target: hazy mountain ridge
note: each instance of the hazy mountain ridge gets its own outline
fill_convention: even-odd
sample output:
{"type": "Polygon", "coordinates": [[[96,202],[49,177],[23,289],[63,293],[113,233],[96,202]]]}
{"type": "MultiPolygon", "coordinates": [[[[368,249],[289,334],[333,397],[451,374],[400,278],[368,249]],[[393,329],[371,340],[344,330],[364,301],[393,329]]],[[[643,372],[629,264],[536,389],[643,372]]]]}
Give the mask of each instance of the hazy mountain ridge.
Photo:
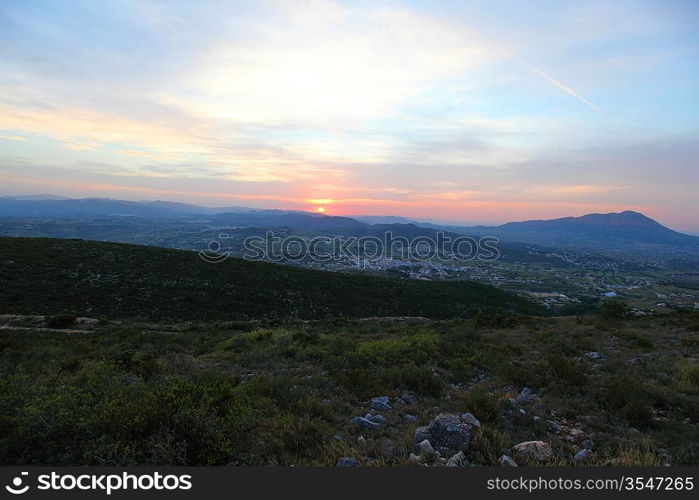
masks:
{"type": "Polygon", "coordinates": [[[511,222],[498,227],[499,231],[515,232],[528,230],[539,231],[556,231],[589,235],[593,237],[606,237],[627,239],[650,243],[677,244],[694,244],[699,243],[699,237],[688,235],[669,229],[656,221],[640,213],[632,211],[625,211],[620,213],[596,214],[590,214],[579,217],[568,217],[550,220],[537,220],[518,222],[511,222]]]}
{"type": "Polygon", "coordinates": [[[677,232],[640,213],[632,211],[625,211],[620,213],[590,214],[578,217],[570,217],[548,220],[535,220],[519,222],[512,222],[499,226],[481,226],[457,229],[457,231],[472,234],[496,236],[506,241],[538,245],[546,245],[559,248],[582,248],[625,253],[629,252],[660,256],[676,253],[699,256],[699,237],[677,232]]]}
{"type": "Polygon", "coordinates": [[[657,250],[665,252],[676,247],[684,251],[699,252],[699,237],[675,231],[638,212],[628,211],[617,213],[595,214],[546,220],[529,220],[494,226],[457,226],[428,223],[397,216],[345,217],[298,211],[259,209],[235,206],[215,208],[168,201],[130,201],[100,198],[70,199],[55,199],[49,195],[16,197],[0,197],[0,217],[88,218],[121,216],[176,220],[185,218],[202,222],[234,227],[284,227],[311,232],[359,236],[375,235],[390,230],[404,236],[434,236],[438,230],[467,235],[496,236],[507,242],[550,246],[561,248],[571,247],[602,249],[616,251],[638,250],[651,253],[657,250]]]}

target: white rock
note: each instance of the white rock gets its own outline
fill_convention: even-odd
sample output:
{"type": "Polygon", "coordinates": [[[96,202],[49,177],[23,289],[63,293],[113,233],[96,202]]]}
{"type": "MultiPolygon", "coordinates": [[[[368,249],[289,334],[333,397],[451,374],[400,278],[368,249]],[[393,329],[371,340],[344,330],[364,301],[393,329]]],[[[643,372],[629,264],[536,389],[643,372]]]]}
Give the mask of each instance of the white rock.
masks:
{"type": "Polygon", "coordinates": [[[434,449],[432,445],[429,440],[426,439],[421,442],[418,444],[421,454],[427,455],[431,455],[434,454],[434,449]]]}
{"type": "Polygon", "coordinates": [[[463,451],[459,451],[459,452],[451,457],[446,464],[447,467],[464,467],[468,466],[468,462],[465,455],[464,455],[463,451]]]}
{"type": "Polygon", "coordinates": [[[553,456],[553,452],[549,443],[542,441],[528,441],[517,444],[513,448],[517,456],[530,458],[539,461],[545,461],[549,459],[553,456]]]}
{"type": "Polygon", "coordinates": [[[475,427],[480,427],[481,425],[479,421],[473,414],[469,413],[465,413],[461,415],[461,420],[465,423],[467,423],[474,426],[475,427]]]}

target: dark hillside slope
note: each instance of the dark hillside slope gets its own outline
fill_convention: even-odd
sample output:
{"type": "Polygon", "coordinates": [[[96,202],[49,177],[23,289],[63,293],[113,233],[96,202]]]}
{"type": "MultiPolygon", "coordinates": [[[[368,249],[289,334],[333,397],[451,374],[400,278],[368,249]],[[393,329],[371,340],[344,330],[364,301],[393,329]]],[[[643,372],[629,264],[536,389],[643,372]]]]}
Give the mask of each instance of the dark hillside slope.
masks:
{"type": "Polygon", "coordinates": [[[0,238],[0,312],[51,315],[62,313],[109,318],[140,318],[177,320],[216,319],[263,319],[392,316],[422,316],[432,318],[467,317],[481,310],[509,310],[527,314],[542,313],[541,309],[532,303],[491,287],[470,282],[434,282],[394,279],[362,275],[317,271],[232,258],[217,264],[204,262],[195,252],[122,244],[76,240],[21,238],[0,238]]]}

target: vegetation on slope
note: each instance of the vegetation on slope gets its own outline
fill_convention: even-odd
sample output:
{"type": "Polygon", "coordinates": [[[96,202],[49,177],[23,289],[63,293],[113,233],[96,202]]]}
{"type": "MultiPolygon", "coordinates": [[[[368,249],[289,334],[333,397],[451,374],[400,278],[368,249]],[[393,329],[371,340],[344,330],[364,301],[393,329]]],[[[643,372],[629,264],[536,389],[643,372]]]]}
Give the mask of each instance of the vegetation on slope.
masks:
{"type": "Polygon", "coordinates": [[[471,316],[482,310],[504,310],[527,314],[541,313],[541,309],[530,302],[491,287],[466,281],[452,282],[433,282],[376,277],[358,274],[325,272],[231,258],[217,264],[205,262],[194,252],[112,243],[69,240],[22,238],[0,238],[0,312],[53,315],[63,313],[109,318],[145,318],[157,320],[216,319],[311,319],[335,317],[418,316],[439,319],[471,316]]]}
{"type": "MultiPolygon", "coordinates": [[[[642,465],[699,464],[699,414],[698,313],[677,313],[669,316],[618,319],[586,318],[518,318],[494,327],[480,320],[329,320],[275,324],[260,322],[200,322],[166,323],[113,322],[88,319],[0,316],[0,464],[163,464],[334,465],[339,457],[352,457],[362,465],[412,465],[413,432],[441,412],[470,412],[480,420],[465,457],[470,464],[497,465],[499,457],[521,441],[542,440],[550,444],[554,453],[544,464],[600,464],[642,465]],[[375,429],[360,429],[351,419],[370,410],[366,402],[374,396],[389,396],[393,410],[380,412],[386,421],[375,429]],[[406,390],[415,395],[400,406],[394,402],[406,390]],[[585,447],[590,458],[578,462],[571,457],[585,447]],[[537,394],[522,400],[516,396],[526,386],[537,394]]],[[[437,465],[439,456],[422,456],[418,460],[437,465]]]]}

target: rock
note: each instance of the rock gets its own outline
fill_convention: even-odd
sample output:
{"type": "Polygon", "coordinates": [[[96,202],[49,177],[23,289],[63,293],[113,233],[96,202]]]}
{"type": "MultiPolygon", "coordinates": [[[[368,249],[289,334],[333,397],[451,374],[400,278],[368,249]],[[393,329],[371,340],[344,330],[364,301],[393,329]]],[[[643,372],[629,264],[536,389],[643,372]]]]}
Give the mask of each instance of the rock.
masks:
{"type": "Polygon", "coordinates": [[[516,399],[516,401],[520,403],[524,403],[528,402],[533,399],[536,398],[536,394],[533,393],[532,389],[526,387],[522,389],[522,390],[519,394],[516,399]]]}
{"type": "Polygon", "coordinates": [[[358,425],[362,428],[373,429],[380,427],[379,423],[372,421],[364,417],[356,416],[352,418],[352,422],[358,425]]]}
{"type": "Polygon", "coordinates": [[[534,416],[531,418],[535,421],[540,421],[541,419],[541,417],[539,416],[534,416]]]}
{"type": "Polygon", "coordinates": [[[324,404],[332,404],[332,401],[329,399],[323,399],[322,402],[324,404]]]}
{"type": "Polygon", "coordinates": [[[516,456],[533,459],[539,461],[545,461],[549,459],[553,456],[553,452],[549,443],[542,441],[527,441],[518,444],[513,447],[516,456]]]}
{"type": "Polygon", "coordinates": [[[671,454],[668,450],[663,448],[656,449],[656,453],[661,462],[661,465],[666,466],[670,466],[671,464],[672,455],[671,454]]]}
{"type": "Polygon", "coordinates": [[[381,454],[385,457],[398,457],[404,455],[404,449],[400,445],[388,438],[383,438],[380,442],[381,454]]]}
{"type": "Polygon", "coordinates": [[[560,433],[563,429],[559,422],[558,422],[554,420],[546,420],[547,425],[549,429],[553,431],[553,432],[560,433]]]}
{"type": "Polygon", "coordinates": [[[505,395],[512,394],[517,394],[517,391],[515,387],[510,385],[503,387],[502,391],[505,395]]]}
{"type": "Polygon", "coordinates": [[[375,397],[370,400],[370,405],[371,409],[379,411],[389,411],[393,409],[389,404],[389,398],[385,396],[375,397]]]}
{"type": "Polygon", "coordinates": [[[572,428],[567,431],[568,435],[566,436],[566,440],[570,442],[576,442],[581,444],[583,440],[584,436],[584,431],[580,429],[576,428],[572,428]]]}
{"type": "Polygon", "coordinates": [[[449,467],[465,467],[469,465],[465,455],[464,455],[463,451],[459,451],[458,453],[454,455],[447,461],[446,466],[449,467]]]}
{"type": "Polygon", "coordinates": [[[307,382],[312,380],[312,376],[307,374],[308,375],[304,375],[302,379],[307,382]]]}
{"type": "Polygon", "coordinates": [[[432,444],[436,450],[449,454],[468,449],[471,438],[474,425],[466,422],[462,422],[460,417],[455,414],[446,414],[442,413],[433,419],[427,427],[419,427],[416,431],[414,438],[414,443],[418,443],[424,439],[428,439],[432,444]],[[423,438],[418,441],[415,440],[418,435],[423,438]]]}
{"type": "Polygon", "coordinates": [[[339,457],[336,463],[336,467],[358,467],[358,463],[354,458],[348,457],[339,457]]]}
{"type": "Polygon", "coordinates": [[[585,449],[590,450],[592,449],[592,444],[591,440],[587,439],[586,439],[582,441],[582,445],[585,449]]]}
{"type": "Polygon", "coordinates": [[[473,414],[469,413],[465,413],[461,415],[461,418],[462,422],[469,424],[475,427],[480,427],[480,424],[481,425],[479,421],[473,414]]]}
{"type": "Polygon", "coordinates": [[[422,458],[422,457],[414,453],[410,453],[409,458],[410,461],[414,463],[421,463],[423,459],[422,458]]]}
{"type": "Polygon", "coordinates": [[[520,415],[524,416],[528,412],[522,408],[520,408],[519,411],[520,415]]]}
{"type": "Polygon", "coordinates": [[[366,440],[363,435],[360,435],[357,439],[357,443],[360,445],[366,445],[366,440]]]}
{"type": "Polygon", "coordinates": [[[502,455],[498,460],[500,464],[507,466],[516,467],[518,467],[518,465],[510,456],[506,455],[502,455]]]}
{"type": "Polygon", "coordinates": [[[373,422],[381,424],[385,423],[386,421],[385,417],[381,415],[376,415],[369,413],[367,413],[364,418],[373,422]]]}
{"type": "Polygon", "coordinates": [[[401,393],[400,399],[404,400],[407,404],[411,405],[415,405],[418,401],[416,396],[414,392],[405,390],[401,393]]]}
{"type": "Polygon", "coordinates": [[[436,452],[435,451],[432,445],[429,440],[426,439],[421,442],[418,445],[419,450],[421,455],[429,456],[434,454],[436,452]]]}
{"type": "Polygon", "coordinates": [[[416,415],[410,414],[405,414],[403,418],[405,422],[410,423],[414,423],[418,421],[418,417],[416,415]]]}
{"type": "Polygon", "coordinates": [[[344,441],[344,437],[340,434],[338,433],[333,435],[333,440],[340,442],[344,441]]]}
{"type": "Polygon", "coordinates": [[[573,458],[576,462],[586,461],[590,458],[590,454],[588,450],[586,449],[582,449],[575,454],[573,458]]]}
{"type": "Polygon", "coordinates": [[[599,360],[603,359],[604,356],[600,353],[596,351],[591,351],[593,352],[586,352],[585,355],[587,357],[590,359],[595,360],[599,360]]]}
{"type": "Polygon", "coordinates": [[[407,406],[407,402],[401,398],[395,398],[394,400],[394,404],[397,406],[407,406]]]}
{"type": "Polygon", "coordinates": [[[415,452],[419,452],[419,443],[426,439],[429,440],[431,436],[427,426],[420,426],[415,430],[413,438],[413,447],[415,452]]]}

